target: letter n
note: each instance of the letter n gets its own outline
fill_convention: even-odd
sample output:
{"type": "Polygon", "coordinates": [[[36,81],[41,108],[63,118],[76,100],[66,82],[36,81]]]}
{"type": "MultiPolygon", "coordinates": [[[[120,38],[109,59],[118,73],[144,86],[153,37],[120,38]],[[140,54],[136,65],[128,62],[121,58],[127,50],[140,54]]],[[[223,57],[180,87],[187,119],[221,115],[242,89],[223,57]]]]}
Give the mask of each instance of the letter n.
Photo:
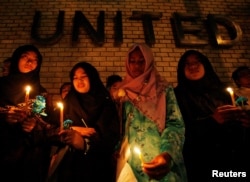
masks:
{"type": "Polygon", "coordinates": [[[81,11],[75,11],[75,15],[74,17],[72,39],[73,42],[77,42],[78,40],[80,28],[82,26],[90,37],[91,39],[94,43],[95,44],[99,46],[102,46],[104,42],[104,20],[105,12],[100,10],[97,22],[97,31],[95,31],[95,30],[91,24],[81,11]]]}

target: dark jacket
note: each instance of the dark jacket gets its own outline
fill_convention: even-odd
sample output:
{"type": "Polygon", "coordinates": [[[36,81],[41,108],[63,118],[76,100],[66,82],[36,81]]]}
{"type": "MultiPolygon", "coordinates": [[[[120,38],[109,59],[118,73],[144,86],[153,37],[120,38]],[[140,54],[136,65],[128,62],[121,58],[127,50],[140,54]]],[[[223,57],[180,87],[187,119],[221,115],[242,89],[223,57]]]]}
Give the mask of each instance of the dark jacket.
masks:
{"type": "Polygon", "coordinates": [[[248,129],[242,127],[240,123],[235,120],[238,118],[232,118],[232,120],[224,124],[219,124],[211,117],[217,107],[224,105],[231,105],[231,99],[229,94],[226,90],[226,86],[222,83],[214,71],[207,57],[196,51],[190,50],[185,53],[181,58],[178,65],[178,84],[175,91],[179,106],[184,119],[186,130],[184,148],[183,153],[189,181],[192,182],[201,181],[205,182],[208,181],[212,181],[212,170],[231,171],[229,170],[240,171],[246,171],[250,166],[246,161],[249,159],[247,152],[248,145],[247,134],[246,135],[248,129]],[[199,57],[199,61],[204,65],[205,71],[204,77],[199,80],[193,81],[189,80],[185,77],[184,70],[186,58],[191,54],[195,54],[199,57]]]}
{"type": "Polygon", "coordinates": [[[77,150],[71,147],[66,153],[58,167],[55,173],[56,177],[56,181],[66,181],[64,182],[72,181],[76,182],[77,181],[92,182],[107,181],[111,182],[114,181],[115,173],[114,151],[119,139],[119,123],[118,116],[115,105],[111,99],[109,94],[100,79],[97,70],[91,65],[85,62],[81,62],[75,65],[71,71],[70,78],[73,82],[74,71],[79,67],[83,68],[88,76],[90,83],[90,91],[87,93],[78,93],[73,86],[64,100],[64,118],[69,119],[73,121],[73,126],[77,126],[86,127],[82,120],[87,124],[87,127],[93,128],[97,131],[97,136],[88,138],[89,149],[86,154],[83,150],[77,150]]]}

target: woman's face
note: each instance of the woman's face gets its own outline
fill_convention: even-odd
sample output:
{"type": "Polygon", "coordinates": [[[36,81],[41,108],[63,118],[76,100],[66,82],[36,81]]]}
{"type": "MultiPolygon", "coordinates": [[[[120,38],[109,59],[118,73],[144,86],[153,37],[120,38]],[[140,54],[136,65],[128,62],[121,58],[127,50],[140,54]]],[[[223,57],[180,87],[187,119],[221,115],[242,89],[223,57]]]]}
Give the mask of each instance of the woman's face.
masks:
{"type": "Polygon", "coordinates": [[[20,72],[23,73],[27,73],[32,71],[36,69],[37,68],[38,60],[37,56],[35,52],[30,51],[30,52],[23,53],[20,58],[19,60],[18,67],[20,72]]]}
{"type": "Polygon", "coordinates": [[[88,76],[85,72],[86,71],[82,68],[77,68],[74,74],[73,79],[73,84],[76,91],[80,93],[85,93],[89,92],[90,88],[90,84],[88,76]]]}
{"type": "Polygon", "coordinates": [[[111,85],[111,86],[109,91],[112,99],[115,99],[115,94],[117,93],[119,86],[121,82],[122,81],[118,81],[114,83],[111,85]]]}
{"type": "Polygon", "coordinates": [[[129,54],[129,67],[131,74],[132,77],[135,78],[139,76],[144,73],[145,67],[145,60],[143,55],[141,51],[139,51],[141,50],[137,48],[129,54]]]}
{"type": "Polygon", "coordinates": [[[243,87],[250,88],[250,70],[248,69],[244,70],[242,70],[239,74],[239,78],[236,82],[241,86],[239,87],[243,87]]]}
{"type": "Polygon", "coordinates": [[[198,80],[202,78],[205,74],[205,70],[203,65],[199,60],[198,56],[196,55],[189,55],[186,60],[185,65],[184,72],[187,79],[192,80],[198,80]]]}

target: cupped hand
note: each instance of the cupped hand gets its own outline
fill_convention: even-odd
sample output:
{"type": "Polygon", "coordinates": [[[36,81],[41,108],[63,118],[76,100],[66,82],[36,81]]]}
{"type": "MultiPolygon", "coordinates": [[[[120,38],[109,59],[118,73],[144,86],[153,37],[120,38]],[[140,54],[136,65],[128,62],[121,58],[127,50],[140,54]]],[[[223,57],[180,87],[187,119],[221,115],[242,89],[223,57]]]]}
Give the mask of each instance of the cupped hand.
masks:
{"type": "Polygon", "coordinates": [[[76,149],[80,150],[84,150],[84,141],[85,143],[84,139],[78,131],[72,130],[63,130],[59,132],[60,137],[61,135],[62,141],[62,142],[75,148],[76,149]]]}
{"type": "Polygon", "coordinates": [[[170,166],[171,158],[169,154],[165,152],[165,153],[160,154],[153,159],[152,161],[145,163],[142,164],[142,168],[145,173],[151,178],[159,180],[160,179],[164,177],[170,170],[170,166]]]}
{"type": "Polygon", "coordinates": [[[36,119],[34,118],[29,118],[25,119],[22,123],[21,121],[21,124],[23,131],[27,132],[31,132],[34,128],[36,124],[36,119]]]}
{"type": "Polygon", "coordinates": [[[15,123],[22,122],[27,119],[28,115],[28,114],[25,110],[17,109],[10,109],[6,114],[6,121],[11,124],[15,123]]]}
{"type": "Polygon", "coordinates": [[[72,126],[71,128],[76,131],[80,133],[82,135],[80,136],[90,137],[96,135],[96,130],[93,128],[80,127],[76,126],[72,126]]]}
{"type": "Polygon", "coordinates": [[[217,123],[222,124],[226,123],[226,122],[234,120],[238,120],[241,116],[243,112],[244,111],[240,108],[232,105],[223,105],[225,106],[221,106],[217,107],[215,111],[212,116],[216,121],[217,123]]]}

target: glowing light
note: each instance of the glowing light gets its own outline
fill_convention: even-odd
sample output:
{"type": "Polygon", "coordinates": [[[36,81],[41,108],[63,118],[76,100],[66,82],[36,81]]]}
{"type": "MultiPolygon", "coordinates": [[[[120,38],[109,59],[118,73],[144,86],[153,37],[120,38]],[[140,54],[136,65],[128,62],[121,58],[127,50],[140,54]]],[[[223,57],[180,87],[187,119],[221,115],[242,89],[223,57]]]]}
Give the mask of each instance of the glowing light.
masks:
{"type": "Polygon", "coordinates": [[[64,106],[63,108],[63,103],[59,102],[57,104],[60,109],[60,128],[62,131],[63,127],[63,119],[64,121],[63,116],[63,112],[64,106]]]}
{"type": "Polygon", "coordinates": [[[140,149],[138,147],[134,147],[135,154],[136,152],[139,156],[140,161],[141,159],[141,163],[143,163],[142,155],[140,149]]]}
{"type": "Polygon", "coordinates": [[[232,105],[235,106],[236,106],[234,96],[234,92],[232,88],[230,87],[228,87],[227,90],[229,93],[231,97],[232,105]]]}

